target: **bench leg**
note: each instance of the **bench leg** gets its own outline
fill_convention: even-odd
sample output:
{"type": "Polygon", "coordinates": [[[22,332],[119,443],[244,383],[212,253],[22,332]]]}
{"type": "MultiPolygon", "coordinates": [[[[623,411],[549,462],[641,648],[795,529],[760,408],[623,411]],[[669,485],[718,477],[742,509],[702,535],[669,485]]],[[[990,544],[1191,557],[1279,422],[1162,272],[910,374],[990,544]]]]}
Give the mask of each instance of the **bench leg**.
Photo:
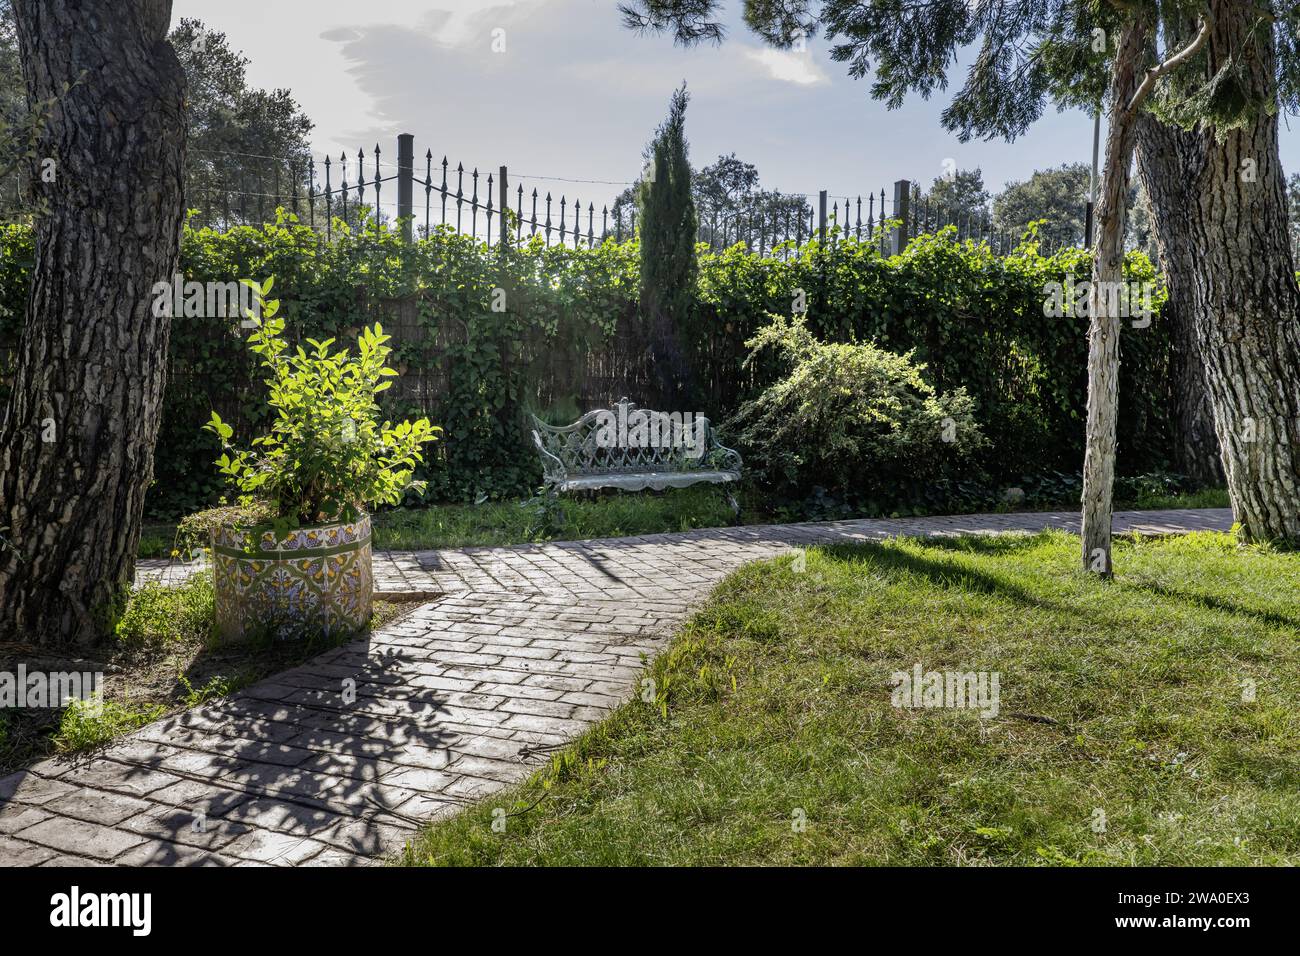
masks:
{"type": "Polygon", "coordinates": [[[543,517],[547,537],[557,534],[567,523],[567,517],[562,507],[561,496],[557,485],[547,482],[533,501],[538,507],[539,514],[543,517]]]}
{"type": "Polygon", "coordinates": [[[724,486],[724,493],[726,501],[733,511],[733,516],[732,525],[739,525],[741,522],[741,508],[736,497],[732,491],[724,486]]]}

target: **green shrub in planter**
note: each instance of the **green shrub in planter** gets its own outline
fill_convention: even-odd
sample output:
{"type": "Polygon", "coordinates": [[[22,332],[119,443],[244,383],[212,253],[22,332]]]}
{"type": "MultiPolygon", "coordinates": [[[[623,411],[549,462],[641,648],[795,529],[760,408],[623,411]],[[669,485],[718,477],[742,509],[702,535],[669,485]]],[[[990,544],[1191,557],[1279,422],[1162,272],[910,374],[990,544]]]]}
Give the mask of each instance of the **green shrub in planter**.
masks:
{"type": "Polygon", "coordinates": [[[398,503],[406,491],[421,484],[410,480],[425,443],[435,440],[439,430],[426,419],[381,424],[376,396],[389,387],[396,372],[385,364],[391,350],[380,325],[362,330],[356,355],[346,349],[332,351],[335,339],[307,340],[308,349],[284,342],[278,301],[267,299],[274,280],[248,282],[258,298],[261,319],[247,313],[253,327],[249,345],[269,374],[268,400],[274,414],[269,433],[253,439],[251,450],[237,450],[229,444],[234,430],[214,412],[206,428],[220,436],[224,450],[216,465],[239,488],[241,507],[259,505],[272,519],[260,525],[223,524],[212,532],[217,627],[223,637],[234,639],[270,633],[280,636],[357,632],[369,622],[373,589],[368,506],[398,503]]]}
{"type": "Polygon", "coordinates": [[[911,352],[899,356],[868,343],[828,343],[817,340],[799,315],[791,319],[773,315],[771,323],[745,343],[751,350],[746,366],[773,353],[782,377],[752,400],[743,404],[727,427],[762,485],[787,498],[819,486],[840,499],[863,501],[884,490],[926,485],[956,474],[985,440],[974,417],[974,403],[962,387],[941,395],[921,376],[926,366],[913,361],[911,352]]]}

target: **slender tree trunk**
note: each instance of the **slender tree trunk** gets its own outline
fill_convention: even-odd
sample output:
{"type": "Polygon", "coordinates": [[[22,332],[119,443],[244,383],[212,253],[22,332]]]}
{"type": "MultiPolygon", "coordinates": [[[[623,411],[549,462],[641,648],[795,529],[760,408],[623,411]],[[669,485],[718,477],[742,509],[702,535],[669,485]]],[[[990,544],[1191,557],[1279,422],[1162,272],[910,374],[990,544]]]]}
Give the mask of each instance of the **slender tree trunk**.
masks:
{"type": "Polygon", "coordinates": [[[1123,278],[1124,252],[1123,243],[1130,169],[1136,140],[1136,123],[1130,104],[1141,83],[1147,33],[1145,23],[1134,19],[1123,26],[1115,58],[1110,89],[1110,117],[1107,135],[1089,305],[1088,395],[1082,505],[1082,559],[1084,569],[1108,577],[1112,576],[1111,545],[1112,492],[1115,469],[1121,322],[1118,295],[1107,294],[1107,290],[1118,290],[1123,278]]]}
{"type": "MultiPolygon", "coordinates": [[[[1209,146],[1209,157],[1196,182],[1197,202],[1190,208],[1189,236],[1202,257],[1197,273],[1195,325],[1235,515],[1248,540],[1300,542],[1300,298],[1288,235],[1288,214],[1283,173],[1279,160],[1277,115],[1275,109],[1209,146]]],[[[1207,48],[1210,76],[1233,58],[1241,67],[1251,95],[1273,106],[1276,102],[1275,53],[1271,29],[1260,23],[1252,0],[1214,0],[1215,27],[1207,48]]]]}
{"type": "Polygon", "coordinates": [[[1161,320],[1169,329],[1171,348],[1172,435],[1175,467],[1201,487],[1222,485],[1225,477],[1195,324],[1197,276],[1203,256],[1191,233],[1191,213],[1197,203],[1196,188],[1214,143],[1211,137],[1166,125],[1147,112],[1138,117],[1137,144],[1137,169],[1149,200],[1153,230],[1168,290],[1168,299],[1161,311],[1161,320]]]}
{"type": "Polygon", "coordinates": [[[185,134],[183,69],[166,39],[172,0],[14,0],[25,79],[30,99],[59,98],[37,152],[33,182],[49,202],[51,213],[36,224],[36,259],[13,387],[0,428],[0,522],[6,539],[0,547],[0,637],[42,643],[97,639],[132,580],[146,490],[151,480],[166,366],[169,318],[153,316],[151,286],[175,273],[183,213],[182,180],[185,134]]]}

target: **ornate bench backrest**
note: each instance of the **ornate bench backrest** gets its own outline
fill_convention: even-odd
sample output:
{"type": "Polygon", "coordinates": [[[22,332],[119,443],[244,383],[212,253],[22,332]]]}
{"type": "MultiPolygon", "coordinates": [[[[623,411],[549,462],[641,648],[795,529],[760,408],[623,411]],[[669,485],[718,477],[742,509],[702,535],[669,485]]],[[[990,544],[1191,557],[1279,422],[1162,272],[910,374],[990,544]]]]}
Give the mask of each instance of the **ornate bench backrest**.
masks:
{"type": "Polygon", "coordinates": [[[708,453],[716,442],[708,419],[691,413],[670,413],[639,409],[625,398],[609,408],[590,411],[568,426],[551,426],[533,417],[535,439],[542,450],[557,459],[568,477],[606,474],[691,471],[708,467],[708,453]]]}

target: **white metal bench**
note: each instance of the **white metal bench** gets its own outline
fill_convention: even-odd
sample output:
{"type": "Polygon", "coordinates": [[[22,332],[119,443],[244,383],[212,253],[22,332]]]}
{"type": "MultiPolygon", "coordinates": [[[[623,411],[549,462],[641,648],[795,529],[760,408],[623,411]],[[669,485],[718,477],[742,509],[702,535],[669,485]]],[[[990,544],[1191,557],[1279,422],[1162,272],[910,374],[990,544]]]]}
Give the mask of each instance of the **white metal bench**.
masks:
{"type": "MultiPolygon", "coordinates": [[[[709,419],[689,413],[671,413],[640,409],[625,398],[608,408],[589,411],[577,421],[567,426],[552,426],[533,416],[533,439],[542,461],[545,485],[553,492],[593,491],[604,487],[632,491],[687,487],[699,483],[729,484],[740,480],[742,463],[740,454],[719,444],[709,419]]],[[[738,510],[734,498],[728,493],[728,501],[738,510]]]]}

